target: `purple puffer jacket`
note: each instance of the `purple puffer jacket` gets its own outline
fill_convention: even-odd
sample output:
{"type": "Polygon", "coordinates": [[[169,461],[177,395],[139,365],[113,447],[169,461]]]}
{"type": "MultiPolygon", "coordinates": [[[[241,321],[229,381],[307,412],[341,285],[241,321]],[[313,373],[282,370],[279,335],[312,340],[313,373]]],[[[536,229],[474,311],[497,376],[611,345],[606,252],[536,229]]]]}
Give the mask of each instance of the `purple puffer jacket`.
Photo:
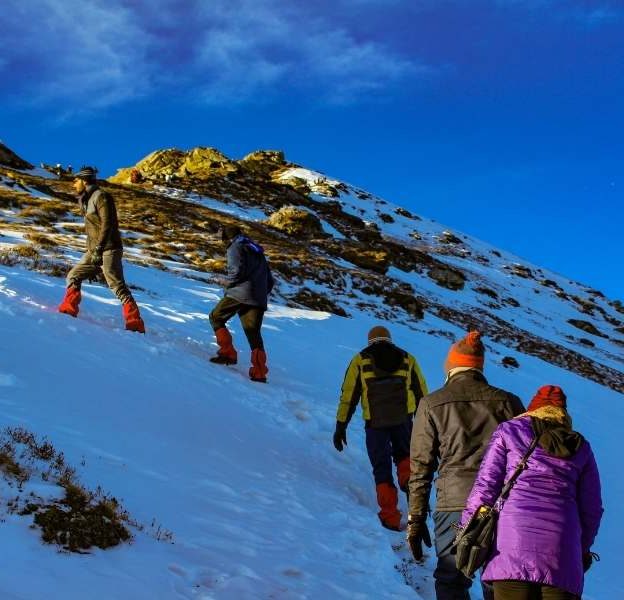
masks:
{"type": "MultiPolygon", "coordinates": [[[[590,550],[598,529],[603,510],[600,483],[596,462],[589,443],[585,442],[571,458],[565,459],[550,455],[538,445],[528,460],[527,469],[521,473],[504,504],[499,517],[495,546],[482,574],[484,581],[517,580],[550,585],[580,596],[583,588],[582,555],[590,550]]],[[[534,438],[531,416],[521,416],[499,425],[491,438],[461,519],[462,524],[467,523],[472,514],[482,505],[492,506],[504,485],[511,475],[534,438]]]]}

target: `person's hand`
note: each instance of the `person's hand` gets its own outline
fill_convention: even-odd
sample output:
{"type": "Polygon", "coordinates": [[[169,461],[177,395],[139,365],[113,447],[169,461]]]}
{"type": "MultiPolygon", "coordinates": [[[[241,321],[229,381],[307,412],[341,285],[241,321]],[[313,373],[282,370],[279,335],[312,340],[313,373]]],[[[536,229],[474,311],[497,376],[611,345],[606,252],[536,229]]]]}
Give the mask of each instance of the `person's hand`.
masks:
{"type": "Polygon", "coordinates": [[[423,558],[423,553],[422,544],[424,543],[427,547],[431,548],[431,538],[424,517],[414,517],[410,516],[408,519],[406,538],[415,561],[420,562],[423,558]]]}
{"type": "Polygon", "coordinates": [[[101,266],[103,262],[102,251],[102,250],[98,245],[90,254],[90,261],[92,265],[97,266],[101,266]]]}
{"type": "Polygon", "coordinates": [[[600,559],[599,555],[593,552],[584,552],[582,559],[584,573],[588,571],[592,565],[594,561],[599,561],[600,559]]]}
{"type": "Polygon", "coordinates": [[[342,452],[343,448],[343,445],[347,446],[347,441],[346,434],[347,424],[338,420],[336,423],[336,428],[333,437],[333,444],[337,451],[342,452]]]}

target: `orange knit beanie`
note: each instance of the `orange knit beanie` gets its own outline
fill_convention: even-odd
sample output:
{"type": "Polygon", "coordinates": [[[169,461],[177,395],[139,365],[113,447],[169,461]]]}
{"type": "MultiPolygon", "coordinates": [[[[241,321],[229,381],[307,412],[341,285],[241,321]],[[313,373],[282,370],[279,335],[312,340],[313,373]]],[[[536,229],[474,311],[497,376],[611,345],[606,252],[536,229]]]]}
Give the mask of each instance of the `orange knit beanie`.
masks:
{"type": "Polygon", "coordinates": [[[445,373],[456,367],[463,367],[483,369],[484,363],[484,353],[485,349],[481,339],[481,334],[477,331],[471,331],[462,339],[451,346],[444,365],[445,373]]]}

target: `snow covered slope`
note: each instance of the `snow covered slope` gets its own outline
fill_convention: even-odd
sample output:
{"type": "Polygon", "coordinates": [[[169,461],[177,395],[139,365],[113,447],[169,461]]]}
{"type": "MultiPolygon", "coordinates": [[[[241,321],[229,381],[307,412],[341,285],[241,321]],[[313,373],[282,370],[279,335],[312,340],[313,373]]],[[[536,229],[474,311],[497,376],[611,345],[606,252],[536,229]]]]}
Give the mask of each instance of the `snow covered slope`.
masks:
{"type": "MultiPolygon", "coordinates": [[[[123,331],[120,307],[110,291],[99,285],[85,285],[80,318],[72,319],[55,311],[65,289],[59,265],[77,258],[82,235],[71,209],[61,206],[67,191],[63,184],[24,177],[24,191],[0,190],[0,326],[4,351],[0,360],[0,418],[3,426],[22,426],[48,439],[77,469],[80,480],[91,488],[99,486],[116,496],[144,530],[133,528],[134,543],[85,555],[66,554],[41,543],[39,530],[30,528],[32,517],[3,512],[0,532],[6,564],[0,586],[1,598],[163,598],[433,598],[433,551],[423,567],[410,562],[401,534],[382,530],[377,521],[374,488],[358,414],[349,426],[347,451],[337,454],[331,443],[339,387],[348,361],[364,344],[368,328],[384,319],[397,343],[416,355],[432,390],[443,383],[442,365],[451,340],[464,332],[461,314],[489,328],[486,374],[493,384],[512,390],[527,401],[541,384],[558,384],[567,392],[574,423],[594,446],[603,481],[606,513],[595,549],[603,558],[588,574],[585,600],[624,598],[624,585],[619,582],[620,542],[624,528],[618,510],[624,501],[618,446],[624,406],[619,392],[622,357],[617,335],[619,306],[586,287],[535,267],[461,234],[452,234],[431,221],[395,212],[399,209],[356,189],[308,171],[312,189],[306,206],[327,221],[326,238],[301,244],[264,228],[259,210],[269,215],[276,207],[240,196],[222,196],[178,188],[138,190],[115,188],[127,242],[126,274],[149,329],[145,336],[123,331]],[[236,320],[231,325],[242,359],[237,367],[220,367],[207,362],[215,349],[207,315],[222,293],[213,280],[219,273],[212,221],[234,218],[251,225],[267,247],[280,284],[266,317],[265,334],[270,369],[268,386],[248,382],[244,336],[236,320]],[[392,257],[383,273],[350,262],[330,244],[356,242],[350,212],[376,225],[392,257]],[[396,281],[408,284],[425,309],[422,319],[388,300],[378,289],[398,289],[396,281]],[[351,318],[305,308],[294,299],[303,287],[343,308],[351,318]],[[467,279],[461,291],[439,286],[428,274],[441,263],[460,270],[467,279]],[[401,270],[393,242],[436,259],[422,269],[401,270]],[[158,251],[153,224],[166,231],[176,213],[192,219],[158,251]],[[567,319],[588,320],[602,335],[587,334],[593,345],[578,344],[578,331],[567,319]],[[206,252],[190,248],[192,233],[202,238],[206,252]],[[342,203],[339,213],[324,212],[322,205],[337,200],[342,203]],[[142,219],[134,219],[133,198],[140,202],[142,219]],[[529,346],[537,341],[562,359],[529,346]],[[516,359],[520,367],[505,367],[503,357],[516,359]],[[289,275],[282,256],[299,270],[289,275]],[[578,356],[582,366],[570,372],[567,368],[578,356]],[[604,372],[608,386],[596,382],[604,372]]],[[[17,493],[3,481],[2,499],[17,493]]],[[[59,494],[41,481],[41,493],[59,494]]]]}
{"type": "MultiPolygon", "coordinates": [[[[1,527],[6,570],[0,586],[4,598],[417,598],[396,568],[407,553],[392,550],[403,538],[377,526],[374,491],[358,418],[350,426],[348,451],[338,455],[331,445],[337,392],[345,366],[375,320],[363,313],[352,319],[272,305],[267,317],[266,334],[271,370],[268,386],[247,382],[244,363],[234,368],[215,367],[206,360],[214,350],[206,316],[219,294],[216,288],[145,268],[129,268],[128,280],[151,292],[137,293],[150,331],[145,337],[122,331],[119,308],[106,288],[86,285],[82,319],[73,320],[52,310],[63,292],[63,281],[16,268],[0,268],[0,327],[5,343],[0,368],[0,412],[4,426],[23,426],[50,439],[79,469],[79,477],[90,486],[98,485],[120,497],[133,517],[149,527],[131,545],[84,556],[62,554],[42,543],[26,517],[8,516],[1,527]],[[173,544],[153,539],[149,525],[154,521],[173,533],[173,544]]],[[[559,383],[568,393],[576,425],[594,444],[604,481],[607,512],[596,548],[604,558],[589,575],[586,599],[621,598],[624,589],[615,575],[619,567],[618,548],[623,526],[616,510],[624,498],[616,451],[623,408],[619,394],[533,358],[520,377],[497,365],[488,364],[487,373],[493,383],[514,390],[526,400],[541,383],[559,383]]],[[[432,388],[439,385],[448,342],[393,324],[396,342],[417,354],[432,388]]],[[[422,598],[432,598],[431,563],[426,567],[407,566],[408,575],[419,586],[422,598]]],[[[235,322],[235,337],[241,344],[242,332],[235,322]]]]}

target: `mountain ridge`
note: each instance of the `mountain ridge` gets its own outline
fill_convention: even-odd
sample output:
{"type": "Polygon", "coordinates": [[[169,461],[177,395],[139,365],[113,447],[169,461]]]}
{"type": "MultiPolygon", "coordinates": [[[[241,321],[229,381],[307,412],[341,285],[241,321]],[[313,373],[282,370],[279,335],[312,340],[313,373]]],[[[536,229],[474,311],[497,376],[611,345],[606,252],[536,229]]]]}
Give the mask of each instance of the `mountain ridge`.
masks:
{"type": "MultiPolygon", "coordinates": [[[[624,391],[624,362],[621,357],[624,338],[621,302],[608,300],[601,292],[551,273],[459,232],[454,232],[364,190],[287,161],[281,151],[263,150],[252,152],[240,160],[232,160],[215,148],[200,147],[189,150],[156,150],[131,167],[122,168],[102,185],[115,196],[126,233],[126,244],[147,263],[175,269],[184,264],[188,276],[212,280],[225,269],[217,232],[222,224],[236,224],[263,244],[280,281],[276,291],[287,305],[325,310],[346,318],[354,306],[391,321],[399,319],[417,328],[426,313],[465,329],[476,328],[514,352],[531,355],[566,368],[620,392],[624,391]]],[[[71,237],[76,228],[69,223],[59,228],[53,219],[66,213],[78,218],[68,182],[53,178],[45,179],[23,172],[13,172],[26,190],[30,187],[48,198],[32,203],[22,197],[25,230],[54,248],[55,240],[78,250],[79,242],[71,237]]],[[[509,369],[522,362],[510,355],[507,361],[509,369]]],[[[432,331],[434,335],[448,335],[443,326],[432,331]]]]}

